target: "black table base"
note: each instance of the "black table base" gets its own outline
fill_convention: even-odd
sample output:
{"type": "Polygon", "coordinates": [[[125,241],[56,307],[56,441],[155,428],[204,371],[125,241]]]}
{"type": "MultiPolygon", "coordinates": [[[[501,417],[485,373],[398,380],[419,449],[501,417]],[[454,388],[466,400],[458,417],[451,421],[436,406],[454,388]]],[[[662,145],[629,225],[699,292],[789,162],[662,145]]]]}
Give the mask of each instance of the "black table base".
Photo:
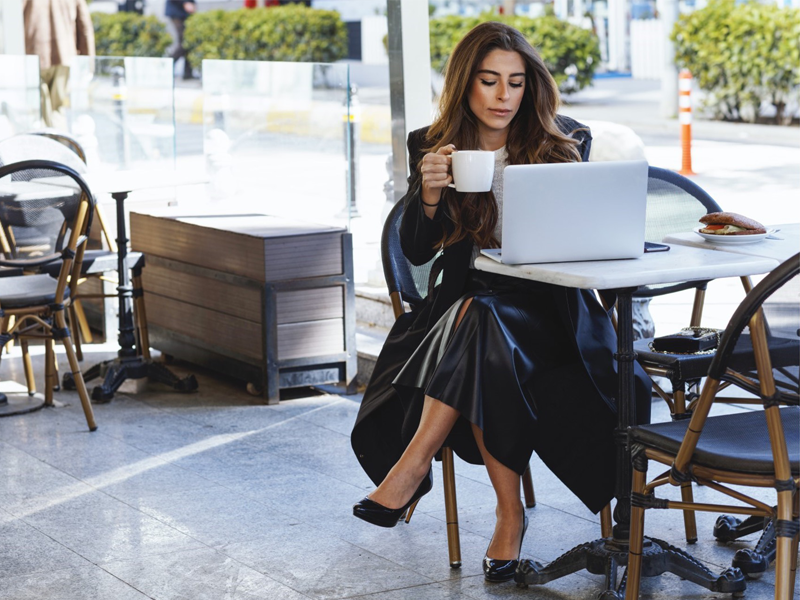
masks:
{"type": "MultiPolygon", "coordinates": [[[[610,538],[597,540],[583,544],[569,551],[546,566],[529,559],[521,560],[515,576],[518,587],[526,588],[530,585],[540,585],[584,569],[591,573],[606,576],[605,589],[598,596],[599,600],[624,600],[627,577],[626,571],[618,583],[618,568],[627,566],[628,554],[627,541],[618,541],[610,538]]],[[[669,572],[714,592],[738,594],[746,590],[745,577],[739,569],[729,568],[716,575],[685,551],[656,538],[645,538],[642,559],[642,577],[653,577],[669,572]]]]}
{"type": "MultiPolygon", "coordinates": [[[[627,570],[618,583],[617,569],[627,566],[631,499],[632,466],[627,433],[629,426],[637,423],[635,408],[634,383],[634,363],[636,355],[633,346],[632,294],[635,288],[617,290],[618,338],[616,359],[618,364],[619,384],[617,442],[616,483],[613,537],[601,539],[579,545],[545,566],[530,559],[521,560],[514,579],[521,586],[540,585],[584,569],[593,574],[606,575],[605,588],[598,596],[599,600],[619,600],[624,598],[627,579],[627,570]]],[[[651,577],[669,572],[715,592],[726,592],[738,595],[746,589],[746,583],[742,570],[730,567],[717,576],[685,551],[654,538],[645,538],[642,559],[642,577],[651,577]]]]}
{"type": "Polygon", "coordinates": [[[762,532],[757,544],[752,548],[742,548],[737,550],[732,561],[732,566],[741,570],[750,578],[756,578],[761,576],[775,559],[777,553],[775,524],[773,519],[756,516],[752,516],[743,520],[729,515],[724,515],[717,518],[713,533],[715,538],[721,542],[730,542],[753,533],[762,532]]]}
{"type": "MultiPolygon", "coordinates": [[[[92,401],[105,402],[111,400],[116,392],[125,380],[147,378],[152,381],[167,385],[180,392],[192,392],[198,390],[198,383],[194,375],[190,375],[184,378],[179,378],[160,362],[138,358],[134,360],[123,360],[118,358],[96,364],[83,373],[84,380],[88,381],[100,377],[104,378],[103,384],[93,387],[91,395],[92,401]]],[[[71,373],[66,373],[63,378],[62,384],[65,389],[74,390],[75,386],[71,373]]]]}
{"type": "MultiPolygon", "coordinates": [[[[125,219],[124,202],[129,192],[117,192],[111,194],[116,202],[118,257],[119,334],[119,346],[118,357],[112,360],[102,362],[88,369],[83,375],[85,382],[100,377],[105,377],[102,385],[93,387],[91,396],[94,401],[109,401],[125,380],[146,378],[166,384],[181,392],[192,392],[198,389],[197,379],[192,375],[181,379],[172,373],[162,364],[145,358],[135,348],[136,341],[134,330],[132,306],[134,293],[127,265],[128,242],[125,219]]],[[[62,384],[64,388],[74,390],[75,386],[71,372],[63,376],[62,384]]]]}

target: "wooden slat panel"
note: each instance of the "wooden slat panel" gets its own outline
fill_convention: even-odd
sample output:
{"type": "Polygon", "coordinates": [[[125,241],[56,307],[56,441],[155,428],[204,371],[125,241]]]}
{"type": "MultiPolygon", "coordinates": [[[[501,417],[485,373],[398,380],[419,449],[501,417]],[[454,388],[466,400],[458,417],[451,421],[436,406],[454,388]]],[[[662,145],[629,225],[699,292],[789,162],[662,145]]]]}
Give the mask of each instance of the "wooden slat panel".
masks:
{"type": "Polygon", "coordinates": [[[234,349],[244,355],[258,358],[262,357],[263,352],[261,327],[250,321],[189,304],[182,303],[176,300],[155,294],[148,294],[146,306],[148,321],[166,328],[209,343],[227,348],[234,349]]]}
{"type": "Polygon", "coordinates": [[[241,287],[228,283],[170,269],[150,263],[142,270],[146,302],[148,301],[150,293],[156,294],[248,320],[257,324],[262,322],[261,291],[257,289],[241,287]]]}
{"type": "Polygon", "coordinates": [[[131,243],[133,249],[163,257],[175,259],[191,264],[195,264],[222,271],[242,275],[263,282],[263,241],[257,238],[179,222],[174,219],[163,218],[131,212],[131,243]]]}
{"type": "Polygon", "coordinates": [[[249,226],[243,226],[241,216],[194,218],[186,217],[182,219],[131,213],[131,239],[133,248],[148,253],[247,277],[262,282],[338,274],[342,272],[341,230],[331,231],[330,227],[304,224],[262,215],[249,216],[249,226]],[[235,231],[224,231],[227,221],[235,231]]]}
{"type": "Polygon", "coordinates": [[[279,359],[287,359],[325,355],[344,351],[344,330],[343,319],[330,319],[330,320],[280,325],[278,329],[278,349],[279,359]]]}
{"type": "Polygon", "coordinates": [[[344,298],[342,285],[323,288],[316,288],[277,292],[277,315],[279,324],[292,323],[337,318],[342,318],[344,314],[344,298]]]}
{"type": "Polygon", "coordinates": [[[265,275],[266,281],[278,281],[301,278],[342,274],[342,265],[341,232],[302,236],[295,238],[268,240],[265,246],[265,275]]]}

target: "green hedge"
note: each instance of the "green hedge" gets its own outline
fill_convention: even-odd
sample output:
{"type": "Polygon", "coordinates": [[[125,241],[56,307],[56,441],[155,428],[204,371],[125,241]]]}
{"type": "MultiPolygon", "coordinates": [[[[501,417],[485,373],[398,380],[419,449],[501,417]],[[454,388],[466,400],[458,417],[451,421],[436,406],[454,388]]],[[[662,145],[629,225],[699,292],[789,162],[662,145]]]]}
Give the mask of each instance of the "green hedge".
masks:
{"type": "Polygon", "coordinates": [[[97,56],[139,56],[162,57],[172,42],[172,38],[166,29],[166,25],[154,16],[145,17],[132,12],[120,12],[113,14],[93,13],[92,18],[95,34],[96,52],[97,56]]]}
{"type": "Polygon", "coordinates": [[[490,13],[485,13],[475,17],[448,16],[430,20],[431,63],[434,69],[442,71],[454,46],[475,26],[483,21],[496,21],[505,23],[519,30],[534,47],[538,50],[548,69],[555,79],[562,93],[572,93],[590,85],[595,71],[600,63],[600,53],[598,40],[593,33],[550,15],[534,18],[519,16],[503,16],[490,13]],[[570,77],[570,70],[574,76],[570,77]]]}
{"type": "Polygon", "coordinates": [[[189,53],[189,60],[194,65],[201,65],[203,59],[219,59],[308,62],[332,62],[347,56],[347,28],[337,12],[310,8],[300,5],[288,5],[263,9],[243,9],[231,11],[216,10],[197,14],[188,19],[184,36],[184,44],[189,53]]]}
{"type": "Polygon", "coordinates": [[[784,113],[787,103],[800,97],[800,10],[752,2],[737,4],[735,0],[712,0],[705,8],[681,17],[672,32],[672,38],[676,45],[676,64],[690,70],[699,87],[707,93],[706,106],[712,109],[717,118],[738,121],[744,120],[753,121],[758,117],[761,104],[765,101],[775,106],[777,123],[787,122],[784,113]]]}

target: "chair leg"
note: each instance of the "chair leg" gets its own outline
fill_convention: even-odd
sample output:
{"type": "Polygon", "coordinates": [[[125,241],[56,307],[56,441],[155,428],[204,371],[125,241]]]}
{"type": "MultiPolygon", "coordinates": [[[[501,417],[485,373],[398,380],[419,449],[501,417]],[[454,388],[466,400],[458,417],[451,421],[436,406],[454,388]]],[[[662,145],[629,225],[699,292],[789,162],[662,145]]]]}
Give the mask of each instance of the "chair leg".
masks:
{"type": "Polygon", "coordinates": [[[442,448],[442,460],[445,506],[446,514],[448,547],[450,564],[451,568],[460,568],[461,564],[460,539],[458,524],[458,519],[455,478],[453,452],[449,446],[442,448]]]}
{"type": "MultiPolygon", "coordinates": [[[[794,590],[795,588],[798,562],[798,553],[800,550],[800,532],[794,536],[791,549],[792,553],[791,567],[789,585],[789,590],[794,590]]],[[[794,499],[793,506],[793,520],[797,521],[800,516],[800,491],[796,490],[793,495],[794,499]]]]}
{"type": "Polygon", "coordinates": [[[609,503],[602,509],[600,513],[601,529],[601,538],[609,538],[613,536],[613,526],[611,504],[609,503]]]}
{"type": "Polygon", "coordinates": [[[535,507],[536,503],[534,488],[532,480],[530,465],[528,465],[522,477],[522,484],[526,508],[531,508],[535,507]]]}
{"type": "MultiPolygon", "coordinates": [[[[632,503],[630,522],[629,547],[629,553],[627,571],[627,582],[625,600],[638,600],[640,586],[644,532],[645,509],[632,503]]],[[[632,481],[632,494],[644,494],[646,483],[647,460],[643,453],[635,457],[632,481]]]]}
{"type": "Polygon", "coordinates": [[[77,322],[80,329],[79,330],[80,335],[84,343],[90,344],[93,342],[93,338],[86,314],[80,299],[76,299],[70,307],[73,307],[77,317],[77,322]]]}
{"type": "Polygon", "coordinates": [[[78,323],[78,317],[75,308],[75,302],[68,307],[69,325],[70,331],[74,333],[74,344],[77,357],[79,361],[83,361],[83,357],[81,345],[81,341],[82,335],[81,328],[78,323]]]}
{"type": "MultiPolygon", "coordinates": [[[[792,567],[793,559],[796,554],[796,535],[789,537],[781,534],[780,528],[777,528],[775,570],[775,600],[791,600],[793,596],[792,567]]],[[[779,522],[783,520],[788,521],[792,518],[793,494],[791,490],[778,492],[778,504],[777,517],[779,522]]]]}
{"type": "Polygon", "coordinates": [[[22,353],[24,371],[28,390],[28,395],[33,396],[36,392],[36,386],[31,357],[30,356],[28,346],[28,341],[24,339],[20,339],[20,345],[22,353]]]}
{"type": "MultiPolygon", "coordinates": [[[[95,431],[97,427],[94,417],[93,410],[76,355],[69,336],[64,336],[62,340],[74,379],[74,383],[79,395],[87,423],[90,431],[95,431]]],[[[63,311],[55,312],[55,321],[57,327],[64,329],[66,325],[65,319],[63,311]]]]}
{"type": "Polygon", "coordinates": [[[134,293],[134,314],[139,341],[138,347],[141,355],[146,361],[151,359],[150,353],[149,336],[145,306],[144,293],[141,276],[141,270],[134,271],[132,280],[134,293]]]}
{"type": "MultiPolygon", "coordinates": [[[[697,533],[696,517],[694,511],[684,510],[683,513],[685,533],[687,543],[692,544],[696,543],[698,538],[697,533]]],[[[683,502],[688,503],[693,503],[693,490],[691,482],[681,483],[681,497],[683,502]]]]}
{"type": "Polygon", "coordinates": [[[55,364],[54,339],[45,339],[45,379],[44,384],[45,406],[53,406],[53,394],[57,377],[55,370],[55,364]]]}
{"type": "MultiPolygon", "coordinates": [[[[685,387],[685,382],[680,382],[673,382],[673,399],[675,410],[674,419],[686,418],[685,387]]],[[[685,536],[688,544],[693,544],[697,542],[698,537],[697,533],[696,516],[694,511],[684,510],[683,515],[685,532],[685,536]]],[[[681,484],[681,497],[683,502],[689,503],[693,502],[693,496],[692,483],[688,482],[681,484]]]]}

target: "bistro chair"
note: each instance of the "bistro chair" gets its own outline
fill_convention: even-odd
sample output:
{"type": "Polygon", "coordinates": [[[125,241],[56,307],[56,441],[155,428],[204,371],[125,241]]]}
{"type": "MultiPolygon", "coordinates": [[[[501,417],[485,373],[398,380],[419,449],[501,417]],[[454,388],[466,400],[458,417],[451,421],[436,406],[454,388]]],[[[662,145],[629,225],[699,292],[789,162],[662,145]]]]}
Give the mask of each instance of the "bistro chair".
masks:
{"type": "MultiPolygon", "coordinates": [[[[43,159],[56,161],[66,165],[82,175],[86,173],[86,155],[79,143],[68,135],[46,131],[14,136],[0,142],[0,164],[13,160],[43,159]]],[[[116,283],[118,266],[117,245],[107,226],[107,221],[100,206],[95,204],[95,214],[107,249],[88,248],[85,253],[79,285],[85,283],[89,278],[116,283]]],[[[127,254],[126,263],[132,274],[132,282],[134,290],[134,314],[138,347],[145,358],[149,358],[149,340],[142,282],[142,270],[144,266],[144,254],[132,251],[127,254]]],[[[75,324],[75,343],[78,359],[83,360],[82,342],[91,343],[93,339],[82,301],[86,299],[117,298],[117,294],[93,293],[83,292],[79,286],[70,308],[70,322],[75,324]]],[[[57,262],[42,266],[39,271],[58,277],[59,268],[57,262]]],[[[31,394],[35,392],[34,388],[28,390],[31,394]]]]}
{"type": "MultiPolygon", "coordinates": [[[[698,226],[699,218],[708,213],[721,211],[720,206],[699,186],[685,177],[665,169],[650,166],[648,176],[646,241],[659,242],[668,234],[691,231],[698,226]]],[[[699,396],[698,391],[701,380],[705,377],[715,353],[685,354],[658,352],[653,349],[653,337],[636,341],[634,345],[639,363],[651,377],[662,377],[669,380],[672,390],[666,391],[654,380],[654,390],[668,404],[673,420],[689,418],[694,404],[699,396]]],[[[645,286],[634,292],[634,297],[651,298],[694,288],[696,292],[688,327],[700,329],[707,281],[695,281],[659,286],[645,286]]],[[[773,336],[767,328],[768,343],[773,367],[779,370],[789,382],[798,380],[787,368],[796,364],[800,349],[798,340],[773,336]]],[[[731,365],[739,371],[750,372],[755,370],[755,360],[748,334],[741,336],[731,355],[731,365]]],[[[751,521],[741,529],[736,528],[737,520],[721,516],[714,533],[720,541],[729,541],[759,530],[759,522],[751,521]]],[[[686,511],[684,515],[687,542],[694,543],[698,539],[694,512],[686,511]]],[[[682,486],[683,501],[692,502],[692,482],[685,482],[682,486]]],[[[745,291],[752,289],[749,278],[743,277],[742,281],[745,291]]],[[[738,565],[747,571],[748,567],[743,552],[738,565]]],[[[745,399],[734,398],[735,403],[749,402],[745,399]]],[[[764,559],[756,556],[755,562],[760,565],[764,559]]]]}
{"type": "MultiPolygon", "coordinates": [[[[435,283],[440,272],[435,258],[425,265],[415,266],[406,259],[402,251],[400,243],[399,230],[404,208],[403,202],[399,201],[391,210],[384,224],[381,241],[382,264],[395,318],[399,318],[405,311],[405,303],[413,310],[422,304],[435,283]]],[[[443,447],[441,451],[449,556],[451,568],[460,568],[461,562],[453,452],[450,447],[443,447]]],[[[535,507],[535,497],[529,466],[522,477],[526,508],[535,507]]],[[[409,507],[405,522],[409,522],[417,503],[409,507]]]]}
{"type": "MultiPolygon", "coordinates": [[[[30,160],[0,166],[0,219],[13,238],[36,239],[36,244],[23,247],[12,257],[0,257],[0,267],[35,270],[49,264],[58,264],[59,271],[57,279],[45,273],[3,277],[0,281],[0,347],[13,338],[22,341],[24,362],[29,363],[27,340],[42,339],[45,346],[45,405],[53,405],[53,392],[57,378],[54,345],[58,339],[64,346],[89,428],[93,432],[96,427],[92,408],[80,369],[65,316],[73,298],[81,270],[84,252],[93,215],[94,199],[86,183],[78,173],[69,167],[52,161],[30,160]],[[32,183],[29,179],[68,176],[80,193],[74,193],[74,188],[32,183]],[[25,235],[33,230],[35,235],[25,235]]],[[[31,373],[26,363],[26,378],[31,373]]]]}
{"type": "MultiPolygon", "coordinates": [[[[626,600],[638,599],[641,575],[645,510],[654,508],[746,514],[770,520],[776,536],[776,600],[788,600],[793,597],[797,561],[800,503],[800,406],[797,389],[791,391],[776,387],[762,306],[765,300],[800,272],[800,253],[778,267],[749,292],[730,320],[710,365],[705,383],[690,419],[632,427],[628,436],[633,458],[632,509],[626,600]],[[734,506],[671,500],[655,497],[655,490],[666,485],[680,486],[687,481],[695,482],[740,502],[734,506]],[[724,382],[758,395],[763,409],[710,417],[709,413],[724,382]],[[734,355],[744,327],[749,327],[749,341],[756,360],[756,379],[737,370],[734,364],[734,355]],[[777,508],[751,497],[727,485],[774,488],[777,494],[777,508]],[[647,483],[647,467],[650,460],[666,465],[668,469],[647,483]]],[[[648,576],[658,575],[657,565],[652,565],[648,576]]],[[[666,542],[651,540],[655,544],[665,546],[666,542]]]]}

